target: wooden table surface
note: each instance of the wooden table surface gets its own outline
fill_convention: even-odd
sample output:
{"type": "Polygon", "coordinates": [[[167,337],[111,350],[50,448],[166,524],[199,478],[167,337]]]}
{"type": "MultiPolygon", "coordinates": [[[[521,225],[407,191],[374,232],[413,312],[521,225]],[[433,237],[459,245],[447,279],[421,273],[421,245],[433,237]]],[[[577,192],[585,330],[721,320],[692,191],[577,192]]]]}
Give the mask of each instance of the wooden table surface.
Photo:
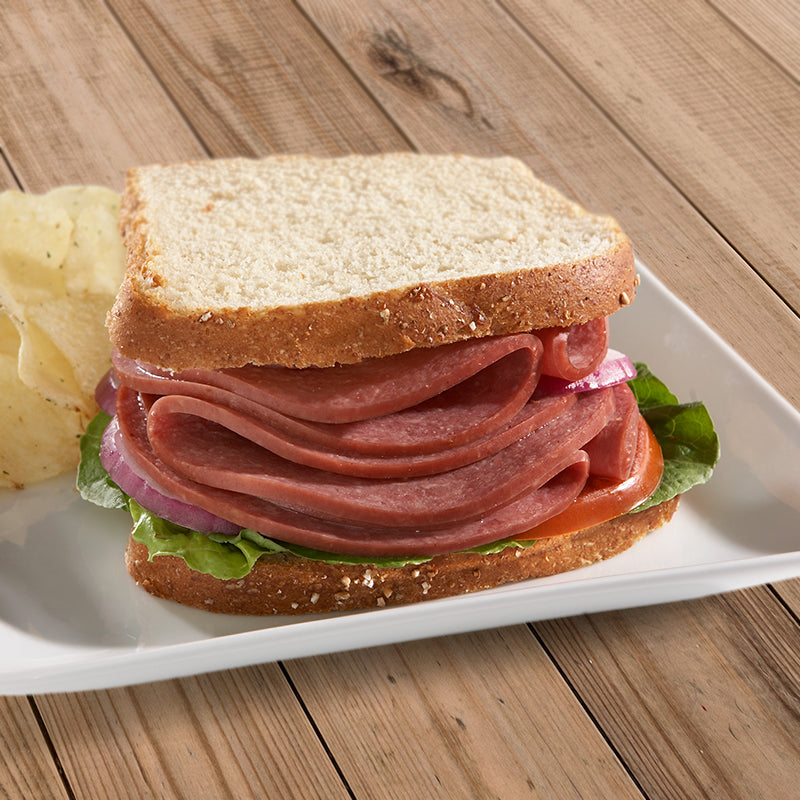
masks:
{"type": "MultiPolygon", "coordinates": [[[[0,5],[0,187],[39,192],[63,183],[101,183],[120,189],[125,168],[136,163],[277,152],[328,154],[406,150],[514,155],[587,207],[616,215],[648,267],[795,406],[800,408],[800,6],[792,0],[505,0],[501,2],[297,0],[4,0],[0,5]]],[[[800,790],[800,578],[687,602],[604,613],[263,665],[105,691],[0,698],[0,796],[6,798],[195,797],[328,798],[795,798],[800,790]]]]}

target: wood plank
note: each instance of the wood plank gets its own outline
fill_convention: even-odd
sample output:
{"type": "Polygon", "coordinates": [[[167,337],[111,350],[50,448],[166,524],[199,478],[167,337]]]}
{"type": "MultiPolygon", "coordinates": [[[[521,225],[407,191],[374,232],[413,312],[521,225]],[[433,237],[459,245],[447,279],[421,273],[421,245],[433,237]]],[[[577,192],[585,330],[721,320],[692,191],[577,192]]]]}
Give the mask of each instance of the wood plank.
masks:
{"type": "Polygon", "coordinates": [[[794,0],[713,0],[713,6],[733,23],[747,37],[756,43],[768,57],[774,60],[796,80],[800,81],[800,48],[797,43],[800,39],[800,5],[794,0]]]}
{"type": "Polygon", "coordinates": [[[661,169],[794,310],[800,313],[800,268],[797,263],[800,167],[800,86],[709,3],[637,3],[633,12],[630,3],[586,2],[579,0],[551,0],[534,6],[513,0],[507,5],[528,31],[661,169]]]}
{"type": "Polygon", "coordinates": [[[641,798],[640,792],[577,702],[534,638],[523,625],[510,628],[288,662],[286,667],[356,798],[464,798],[468,797],[641,798]]]}
{"type": "Polygon", "coordinates": [[[795,578],[773,584],[773,588],[797,619],[800,619],[800,578],[795,578]]]}
{"type": "Polygon", "coordinates": [[[0,191],[20,188],[18,183],[5,158],[5,154],[0,151],[0,191]]]}
{"type": "Polygon", "coordinates": [[[28,700],[23,697],[0,697],[0,795],[6,800],[29,800],[33,798],[67,798],[68,794],[28,700]]]}
{"type": "Polygon", "coordinates": [[[800,320],[707,223],[682,195],[537,46],[514,22],[495,7],[483,4],[430,2],[416,8],[413,20],[404,2],[393,0],[368,5],[340,2],[334,6],[318,0],[301,0],[304,9],[398,124],[412,144],[423,151],[459,150],[483,154],[509,153],[523,158],[539,174],[590,208],[614,214],[633,240],[637,253],[671,290],[703,318],[791,402],[800,409],[800,362],[780,355],[795,352],[800,338],[800,320]],[[739,320],[751,313],[772,337],[755,337],[739,320]],[[519,87],[536,87],[536,91],[520,92],[519,87]]]}
{"type": "Polygon", "coordinates": [[[298,711],[298,702],[278,665],[105,691],[39,697],[37,701],[76,798],[119,797],[167,797],[171,798],[232,797],[295,798],[302,797],[346,798],[350,796],[306,717],[298,711]]]}
{"type": "Polygon", "coordinates": [[[27,190],[39,193],[62,183],[97,183],[121,189],[125,170],[134,163],[202,157],[205,151],[114,20],[101,0],[73,0],[62,3],[0,3],[3,57],[0,61],[0,83],[3,87],[3,102],[0,106],[0,126],[4,153],[27,190]]]}
{"type": "Polygon", "coordinates": [[[274,152],[297,152],[321,155],[408,149],[407,143],[293,4],[279,1],[244,0],[235,4],[218,2],[200,4],[187,0],[167,4],[153,0],[111,0],[110,5],[213,156],[264,155],[274,152]]]}
{"type": "Polygon", "coordinates": [[[731,800],[759,797],[796,798],[800,759],[800,627],[788,614],[776,613],[774,599],[765,586],[687,603],[537,623],[534,628],[610,739],[648,797],[693,798],[727,797],[731,800]]]}

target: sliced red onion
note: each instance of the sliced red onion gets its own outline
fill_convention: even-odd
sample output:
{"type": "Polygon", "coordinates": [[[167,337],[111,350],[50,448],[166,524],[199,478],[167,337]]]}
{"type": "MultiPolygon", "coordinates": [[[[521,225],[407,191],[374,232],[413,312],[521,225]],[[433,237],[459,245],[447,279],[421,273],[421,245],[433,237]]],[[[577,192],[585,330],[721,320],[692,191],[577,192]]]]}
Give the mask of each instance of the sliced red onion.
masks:
{"type": "Polygon", "coordinates": [[[609,349],[604,360],[595,371],[584,377],[574,381],[567,381],[554,377],[543,375],[540,379],[533,397],[573,393],[613,386],[628,381],[636,376],[636,370],[631,360],[621,352],[609,349]]]}
{"type": "Polygon", "coordinates": [[[115,414],[115,402],[118,386],[118,382],[115,371],[112,367],[105,374],[98,383],[95,389],[95,400],[100,409],[112,416],[115,414]]]}
{"type": "Polygon", "coordinates": [[[205,510],[174,497],[153,486],[135,465],[133,460],[127,454],[115,416],[106,428],[101,441],[100,460],[112,479],[120,488],[140,505],[161,518],[195,531],[207,533],[211,532],[234,535],[242,528],[205,510]]]}

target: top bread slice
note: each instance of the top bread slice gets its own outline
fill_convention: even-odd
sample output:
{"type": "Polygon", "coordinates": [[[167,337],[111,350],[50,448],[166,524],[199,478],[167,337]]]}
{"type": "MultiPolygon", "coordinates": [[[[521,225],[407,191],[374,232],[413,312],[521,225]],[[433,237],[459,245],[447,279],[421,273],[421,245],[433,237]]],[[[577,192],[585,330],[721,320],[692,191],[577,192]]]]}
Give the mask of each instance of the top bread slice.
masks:
{"type": "Polygon", "coordinates": [[[274,156],[258,159],[240,158],[132,168],[128,174],[120,212],[120,227],[127,249],[127,272],[108,321],[111,341],[123,355],[169,369],[237,367],[249,363],[296,367],[329,366],[475,337],[574,324],[609,315],[633,300],[636,277],[631,244],[611,217],[591,214],[539,180],[517,159],[397,153],[333,158],[274,156]]]}

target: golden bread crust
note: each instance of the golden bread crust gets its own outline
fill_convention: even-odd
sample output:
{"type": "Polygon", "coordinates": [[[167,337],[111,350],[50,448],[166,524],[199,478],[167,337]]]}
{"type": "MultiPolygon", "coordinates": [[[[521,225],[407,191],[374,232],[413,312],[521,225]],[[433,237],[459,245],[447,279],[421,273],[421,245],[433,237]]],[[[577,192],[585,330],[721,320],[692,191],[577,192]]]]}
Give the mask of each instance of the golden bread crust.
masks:
{"type": "Polygon", "coordinates": [[[126,553],[126,565],[133,579],[152,595],[213,612],[256,615],[320,613],[397,605],[473,592],[531,578],[544,577],[576,569],[619,554],[651,531],[670,521],[678,505],[678,497],[638,513],[625,515],[576,533],[542,539],[528,548],[509,548],[497,554],[458,553],[439,556],[421,565],[390,568],[327,564],[284,554],[263,556],[248,575],[239,580],[222,580],[191,570],[180,557],[163,555],[149,560],[146,546],[129,538],[126,553]]]}
{"type": "Polygon", "coordinates": [[[465,339],[577,324],[612,314],[634,300],[636,275],[631,245],[623,243],[617,251],[583,264],[562,264],[550,268],[435,283],[292,308],[258,310],[246,308],[191,315],[178,314],[137,291],[130,277],[125,279],[108,322],[112,340],[122,355],[171,369],[239,367],[249,363],[292,367],[329,366],[396,354],[417,347],[435,346],[465,339]]]}

